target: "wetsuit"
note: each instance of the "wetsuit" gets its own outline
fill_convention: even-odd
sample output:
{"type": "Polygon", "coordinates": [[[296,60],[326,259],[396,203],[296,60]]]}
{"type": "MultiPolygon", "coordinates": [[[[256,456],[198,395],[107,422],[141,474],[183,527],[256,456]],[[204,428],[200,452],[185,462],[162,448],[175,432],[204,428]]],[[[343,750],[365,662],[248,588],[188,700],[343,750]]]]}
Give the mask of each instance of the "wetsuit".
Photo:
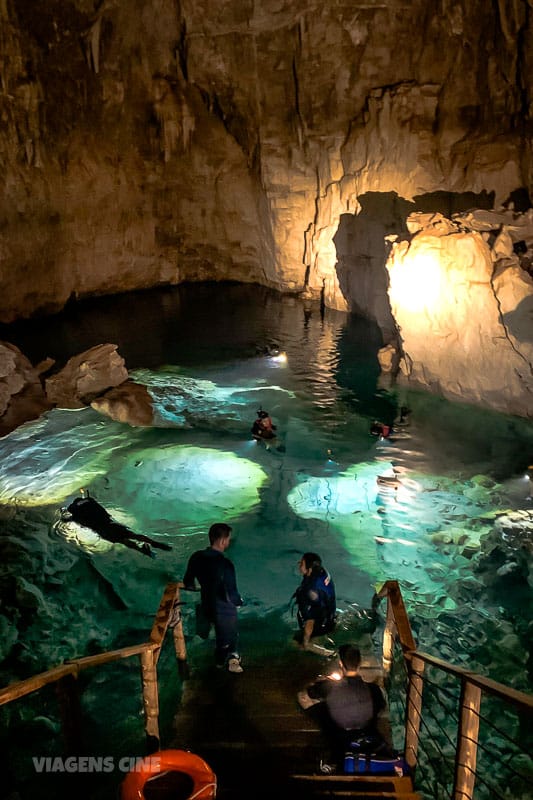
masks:
{"type": "Polygon", "coordinates": [[[336,611],[336,598],[334,582],[327,571],[322,566],[317,575],[304,576],[300,585],[294,594],[298,609],[297,617],[299,626],[303,629],[307,621],[312,619],[314,623],[312,636],[323,635],[332,631],[335,627],[336,611]]]}
{"type": "Polygon", "coordinates": [[[191,554],[183,580],[186,589],[195,589],[195,580],[199,581],[201,592],[201,606],[204,614],[210,624],[214,624],[216,640],[216,663],[222,666],[231,656],[238,656],[238,628],[237,609],[243,602],[237,588],[234,564],[222,553],[210,547],[191,554]]]}
{"type": "Polygon", "coordinates": [[[93,498],[89,496],[82,496],[74,499],[67,509],[74,521],[93,530],[104,539],[113,543],[119,543],[155,558],[150,546],[166,550],[172,549],[169,545],[156,541],[142,534],[135,533],[125,526],[113,520],[108,511],[93,498]],[[137,543],[142,541],[142,545],[137,543]]]}

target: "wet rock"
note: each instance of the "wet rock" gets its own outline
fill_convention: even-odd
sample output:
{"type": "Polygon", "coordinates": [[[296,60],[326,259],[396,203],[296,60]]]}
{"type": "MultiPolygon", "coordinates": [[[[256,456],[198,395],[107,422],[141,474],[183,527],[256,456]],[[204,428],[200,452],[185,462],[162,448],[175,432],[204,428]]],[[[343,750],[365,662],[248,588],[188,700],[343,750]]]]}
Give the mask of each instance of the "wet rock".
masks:
{"type": "Polygon", "coordinates": [[[495,481],[491,477],[486,475],[481,474],[473,476],[470,480],[474,484],[488,489],[495,487],[495,481]]]}
{"type": "Polygon", "coordinates": [[[431,541],[436,544],[451,544],[453,540],[451,534],[448,532],[439,532],[431,534],[431,541]]]}
{"type": "Polygon", "coordinates": [[[118,386],[128,379],[128,374],[124,360],[117,352],[117,345],[111,344],[101,344],[71,358],[59,373],[48,378],[45,383],[47,396],[51,403],[61,408],[74,409],[83,407],[110,388],[118,386]]]}
{"type": "Polygon", "coordinates": [[[449,231],[440,226],[419,229],[410,240],[393,243],[386,267],[390,277],[388,293],[392,312],[400,333],[403,356],[400,362],[399,382],[418,388],[422,387],[452,400],[460,400],[499,411],[524,416],[531,416],[530,398],[533,391],[533,341],[531,337],[531,315],[533,308],[533,280],[519,267],[516,257],[510,258],[511,241],[499,231],[492,244],[475,231],[449,231]]]}
{"type": "Polygon", "coordinates": [[[400,362],[400,353],[397,346],[393,344],[389,344],[378,351],[378,359],[382,373],[396,373],[400,362]]]}
{"type": "Polygon", "coordinates": [[[18,631],[16,625],[5,617],[4,615],[0,614],[0,662],[2,662],[9,654],[13,646],[18,639],[18,631]]]}
{"type": "Polygon", "coordinates": [[[46,602],[41,590],[21,576],[16,579],[16,599],[18,608],[24,613],[28,611],[31,612],[39,612],[46,608],[46,602]]]}
{"type": "Polygon", "coordinates": [[[39,377],[39,372],[15,345],[5,342],[0,342],[0,435],[5,435],[25,422],[38,418],[45,411],[52,407],[46,396],[39,377]]]}
{"type": "Polygon", "coordinates": [[[153,400],[146,387],[128,380],[117,387],[108,391],[91,402],[92,408],[116,421],[126,423],[135,427],[150,427],[153,423],[154,415],[153,400]]]}

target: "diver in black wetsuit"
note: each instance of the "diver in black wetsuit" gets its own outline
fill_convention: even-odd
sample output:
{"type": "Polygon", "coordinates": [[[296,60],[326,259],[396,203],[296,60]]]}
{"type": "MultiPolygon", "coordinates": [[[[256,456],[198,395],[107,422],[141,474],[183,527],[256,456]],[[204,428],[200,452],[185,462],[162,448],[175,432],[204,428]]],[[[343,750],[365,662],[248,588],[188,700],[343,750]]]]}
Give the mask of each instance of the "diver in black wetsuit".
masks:
{"type": "Polygon", "coordinates": [[[89,496],[88,490],[82,488],[80,497],[75,498],[66,510],[72,520],[95,531],[100,537],[114,543],[119,543],[150,557],[156,558],[151,547],[167,550],[171,550],[171,546],[154,540],[142,534],[135,533],[125,526],[113,520],[105,508],[98,503],[95,499],[89,496]]]}

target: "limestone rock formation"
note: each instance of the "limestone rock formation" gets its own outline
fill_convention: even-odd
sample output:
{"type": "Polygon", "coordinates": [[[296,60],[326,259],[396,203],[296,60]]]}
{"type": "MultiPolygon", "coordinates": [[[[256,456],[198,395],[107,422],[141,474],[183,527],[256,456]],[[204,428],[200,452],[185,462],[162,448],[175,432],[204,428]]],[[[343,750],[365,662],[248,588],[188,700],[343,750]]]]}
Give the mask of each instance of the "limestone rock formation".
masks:
{"type": "Polygon", "coordinates": [[[5,342],[0,342],[0,435],[4,435],[25,422],[36,418],[51,407],[51,403],[46,398],[39,376],[39,370],[33,367],[29,360],[25,357],[15,345],[5,342]]]}
{"type": "Polygon", "coordinates": [[[441,211],[447,215],[473,206],[496,207],[511,197],[526,196],[533,183],[531,141],[533,26],[530,0],[444,0],[437,4],[424,0],[325,4],[319,0],[180,0],[154,0],[133,6],[124,0],[71,0],[67,3],[21,0],[0,4],[2,96],[1,158],[3,163],[2,240],[0,251],[0,320],[60,309],[68,299],[185,281],[231,279],[259,283],[315,297],[336,308],[362,310],[368,305],[392,331],[385,290],[383,235],[403,232],[408,211],[441,211]]]}
{"type": "Polygon", "coordinates": [[[146,387],[129,380],[110,390],[91,402],[91,407],[114,420],[136,427],[150,427],[153,423],[153,417],[154,413],[152,399],[146,387]]]}
{"type": "Polygon", "coordinates": [[[533,278],[520,266],[519,257],[513,252],[513,241],[533,241],[533,215],[487,215],[475,213],[446,220],[440,215],[415,215],[407,221],[413,236],[394,243],[387,264],[390,284],[388,290],[392,311],[398,329],[401,355],[400,366],[401,376],[411,385],[430,389],[450,399],[461,400],[522,416],[533,416],[533,278]]]}
{"type": "Polygon", "coordinates": [[[70,359],[61,371],[47,379],[45,383],[47,396],[50,402],[59,407],[74,409],[83,407],[110,388],[118,386],[128,379],[128,374],[123,358],[118,354],[116,344],[103,344],[94,347],[70,359]]]}

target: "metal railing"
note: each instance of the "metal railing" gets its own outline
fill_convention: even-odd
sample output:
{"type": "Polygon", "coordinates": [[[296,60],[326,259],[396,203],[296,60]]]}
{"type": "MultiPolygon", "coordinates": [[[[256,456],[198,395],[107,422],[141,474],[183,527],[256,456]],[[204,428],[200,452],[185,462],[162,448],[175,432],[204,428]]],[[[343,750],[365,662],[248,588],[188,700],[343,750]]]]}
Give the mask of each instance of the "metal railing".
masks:
{"type": "Polygon", "coordinates": [[[159,720],[159,697],[157,671],[157,663],[167,631],[172,630],[174,646],[180,676],[187,677],[187,654],[180,609],[180,593],[181,583],[169,583],[165,589],[147,642],[85,657],[68,660],[63,664],[25,680],[13,683],[0,690],[0,706],[28,695],[50,684],[56,684],[58,692],[61,714],[61,726],[67,752],[76,753],[80,751],[82,729],[80,695],[78,676],[84,670],[113,662],[138,656],[141,669],[141,684],[146,737],[154,749],[158,749],[160,743],[159,720]]]}
{"type": "Polygon", "coordinates": [[[533,769],[529,739],[533,706],[533,697],[418,650],[411,629],[399,585],[396,581],[386,581],[377,596],[388,599],[383,639],[383,669],[389,688],[391,713],[394,705],[392,695],[403,697],[403,703],[396,702],[396,713],[402,715],[405,758],[415,778],[416,789],[423,789],[419,773],[426,772],[426,785],[431,784],[430,796],[436,800],[471,800],[475,798],[517,798],[531,780],[533,769]],[[513,795],[506,794],[507,789],[513,786],[513,795]],[[396,648],[401,652],[395,658],[396,648]]]}

